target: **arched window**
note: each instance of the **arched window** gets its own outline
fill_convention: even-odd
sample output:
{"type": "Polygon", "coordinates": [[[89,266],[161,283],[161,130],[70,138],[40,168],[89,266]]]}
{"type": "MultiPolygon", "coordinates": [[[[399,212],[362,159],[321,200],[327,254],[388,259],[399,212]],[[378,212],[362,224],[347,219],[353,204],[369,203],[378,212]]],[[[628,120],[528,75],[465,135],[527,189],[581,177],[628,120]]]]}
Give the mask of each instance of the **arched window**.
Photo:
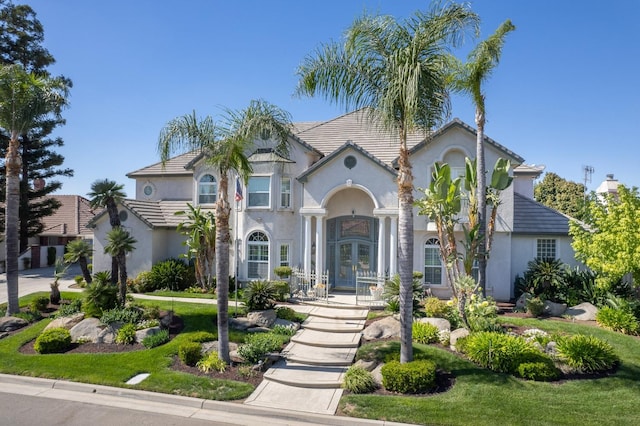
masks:
{"type": "Polygon", "coordinates": [[[439,249],[439,240],[436,238],[429,238],[425,244],[425,252],[424,277],[425,283],[428,283],[432,285],[442,285],[442,266],[439,249]]]}
{"type": "Polygon", "coordinates": [[[204,174],[200,179],[198,183],[198,204],[212,204],[216,202],[217,188],[217,184],[215,178],[209,174],[204,174]]]}
{"type": "Polygon", "coordinates": [[[268,279],[269,263],[269,241],[267,236],[263,232],[257,231],[251,234],[248,239],[248,278],[253,279],[268,279]]]}

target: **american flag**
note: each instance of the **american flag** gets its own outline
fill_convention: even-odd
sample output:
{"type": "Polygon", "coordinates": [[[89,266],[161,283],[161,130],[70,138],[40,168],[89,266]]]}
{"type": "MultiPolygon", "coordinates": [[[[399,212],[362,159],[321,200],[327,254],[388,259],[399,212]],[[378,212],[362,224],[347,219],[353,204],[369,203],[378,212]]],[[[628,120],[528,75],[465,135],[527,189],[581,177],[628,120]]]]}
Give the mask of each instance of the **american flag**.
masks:
{"type": "Polygon", "coordinates": [[[236,182],[235,201],[238,202],[239,202],[243,200],[243,195],[241,183],[239,177],[236,178],[236,182]]]}

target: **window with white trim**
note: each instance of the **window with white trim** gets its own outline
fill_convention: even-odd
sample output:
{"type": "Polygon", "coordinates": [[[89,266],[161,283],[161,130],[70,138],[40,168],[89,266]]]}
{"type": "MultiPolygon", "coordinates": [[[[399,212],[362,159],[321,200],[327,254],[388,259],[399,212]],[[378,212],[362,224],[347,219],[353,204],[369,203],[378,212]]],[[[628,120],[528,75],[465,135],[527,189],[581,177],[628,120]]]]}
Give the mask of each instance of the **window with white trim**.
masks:
{"type": "Polygon", "coordinates": [[[287,243],[281,243],[279,249],[279,261],[278,265],[281,266],[290,266],[290,245],[287,243]]]}
{"type": "Polygon", "coordinates": [[[291,177],[281,177],[280,184],[280,196],[279,207],[285,209],[291,209],[291,177]]]}
{"type": "Polygon", "coordinates": [[[267,236],[263,232],[257,231],[251,234],[248,239],[248,278],[253,279],[268,279],[269,265],[269,241],[267,236]]]}
{"type": "Polygon", "coordinates": [[[440,255],[439,243],[437,238],[430,238],[425,242],[424,256],[424,282],[434,285],[442,285],[442,272],[443,270],[440,255]]]}
{"type": "Polygon", "coordinates": [[[555,260],[557,255],[556,244],[556,239],[537,239],[536,258],[543,260],[555,260]]]}
{"type": "Polygon", "coordinates": [[[247,187],[248,197],[248,207],[270,207],[270,176],[253,176],[249,178],[247,187]]]}
{"type": "Polygon", "coordinates": [[[214,177],[209,174],[204,174],[198,182],[198,204],[212,204],[216,202],[217,190],[217,183],[214,177]]]}

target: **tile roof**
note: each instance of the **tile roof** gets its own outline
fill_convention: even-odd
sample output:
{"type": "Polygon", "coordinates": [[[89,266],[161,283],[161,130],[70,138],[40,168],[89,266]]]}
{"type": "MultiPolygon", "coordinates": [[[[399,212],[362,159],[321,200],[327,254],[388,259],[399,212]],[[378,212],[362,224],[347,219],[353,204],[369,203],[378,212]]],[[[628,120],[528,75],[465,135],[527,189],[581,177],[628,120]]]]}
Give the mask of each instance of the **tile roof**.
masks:
{"type": "MultiPolygon", "coordinates": [[[[124,208],[132,213],[148,226],[152,228],[174,228],[185,221],[185,216],[176,216],[175,213],[179,211],[184,211],[188,210],[187,201],[150,201],[142,200],[126,199],[121,202],[120,211],[124,208]]],[[[93,221],[95,221],[106,214],[106,210],[103,211],[96,215],[93,221]]]]}
{"type": "Polygon", "coordinates": [[[562,235],[568,235],[569,229],[569,222],[571,218],[538,202],[520,194],[514,192],[514,217],[513,234],[562,235]]]}
{"type": "Polygon", "coordinates": [[[52,215],[42,218],[42,222],[44,227],[41,234],[50,236],[57,235],[63,235],[70,236],[86,234],[86,226],[95,215],[95,211],[91,208],[89,200],[81,196],[75,195],[55,195],[47,197],[57,199],[61,204],[60,208],[52,215]]]}
{"type": "Polygon", "coordinates": [[[126,176],[130,178],[134,178],[147,176],[188,175],[192,175],[192,172],[186,168],[200,153],[199,149],[187,153],[176,156],[166,161],[164,165],[160,162],[154,164],[129,173],[126,176]]]}

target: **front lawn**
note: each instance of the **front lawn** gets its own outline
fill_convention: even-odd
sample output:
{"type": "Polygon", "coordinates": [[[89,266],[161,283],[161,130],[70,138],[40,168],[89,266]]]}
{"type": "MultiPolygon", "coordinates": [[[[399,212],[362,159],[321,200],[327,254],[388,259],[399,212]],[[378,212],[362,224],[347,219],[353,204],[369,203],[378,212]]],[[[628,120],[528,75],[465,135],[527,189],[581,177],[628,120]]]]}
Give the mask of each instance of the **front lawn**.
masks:
{"type": "Polygon", "coordinates": [[[436,346],[414,345],[415,354],[423,353],[436,362],[439,367],[452,373],[455,377],[455,383],[449,391],[427,396],[345,395],[340,402],[340,412],[350,416],[418,424],[475,425],[634,425],[640,424],[640,339],[590,326],[561,321],[514,318],[507,318],[509,323],[558,332],[590,334],[607,341],[614,347],[621,360],[621,364],[616,373],[610,377],[547,383],[522,380],[506,374],[499,374],[483,369],[456,355],[436,346]]]}
{"type": "MultiPolygon", "coordinates": [[[[189,335],[198,331],[206,331],[217,334],[217,330],[214,320],[217,314],[216,305],[169,301],[140,300],[136,302],[148,306],[155,305],[165,310],[173,309],[175,313],[183,319],[185,326],[184,330],[168,343],[155,348],[123,353],[88,354],[74,353],[64,354],[26,355],[19,352],[20,346],[36,337],[51,320],[42,320],[0,341],[0,373],[69,380],[73,381],[120,387],[125,387],[172,394],[219,400],[234,400],[246,398],[255,389],[252,385],[242,382],[212,379],[174,371],[170,367],[181,343],[189,339],[189,335]],[[150,377],[134,387],[124,383],[138,373],[151,373],[150,377]]],[[[230,330],[230,341],[243,342],[245,334],[230,330]]],[[[45,293],[31,295],[20,300],[21,306],[26,305],[32,298],[45,293]]],[[[78,297],[78,293],[63,293],[62,297],[66,299],[78,297]]]]}

